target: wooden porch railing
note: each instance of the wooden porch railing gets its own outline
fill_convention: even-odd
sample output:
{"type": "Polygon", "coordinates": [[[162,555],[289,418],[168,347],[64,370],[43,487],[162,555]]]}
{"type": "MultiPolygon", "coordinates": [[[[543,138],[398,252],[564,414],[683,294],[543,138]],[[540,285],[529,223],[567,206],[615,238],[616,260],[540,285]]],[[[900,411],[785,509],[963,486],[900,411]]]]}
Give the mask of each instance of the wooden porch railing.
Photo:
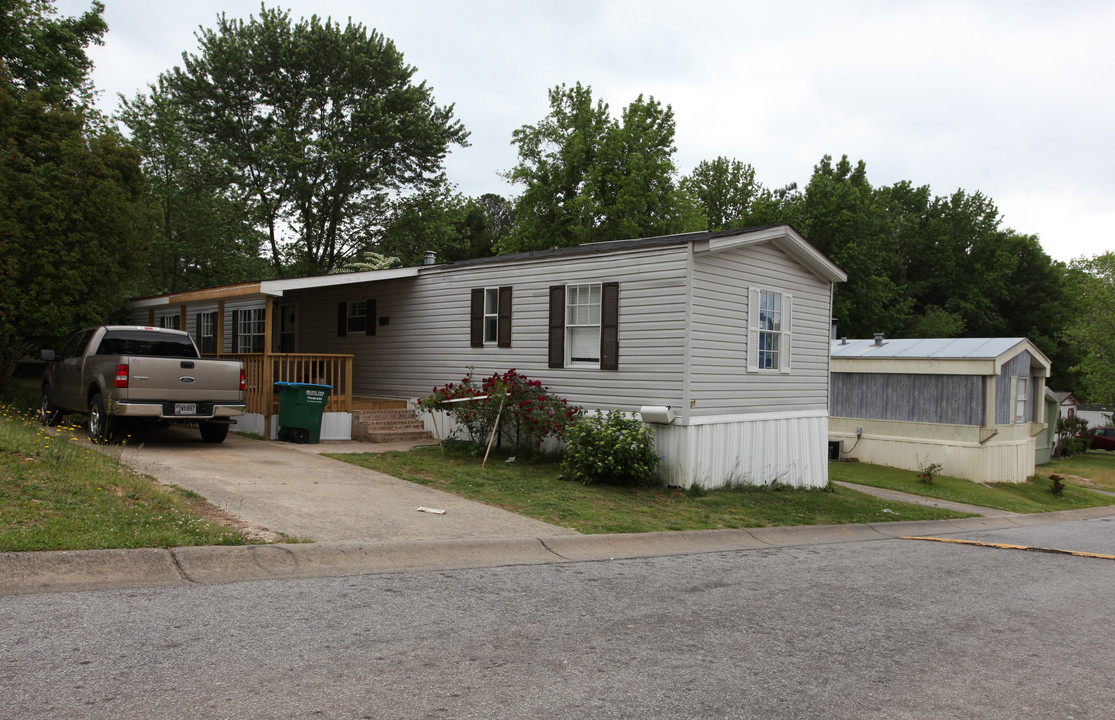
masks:
{"type": "Polygon", "coordinates": [[[274,388],[274,382],[293,382],[329,385],[333,388],[324,412],[352,412],[352,355],[300,353],[275,353],[266,355],[254,353],[221,353],[205,356],[242,361],[245,369],[245,399],[248,413],[260,413],[266,417],[278,412],[278,397],[274,388]]]}

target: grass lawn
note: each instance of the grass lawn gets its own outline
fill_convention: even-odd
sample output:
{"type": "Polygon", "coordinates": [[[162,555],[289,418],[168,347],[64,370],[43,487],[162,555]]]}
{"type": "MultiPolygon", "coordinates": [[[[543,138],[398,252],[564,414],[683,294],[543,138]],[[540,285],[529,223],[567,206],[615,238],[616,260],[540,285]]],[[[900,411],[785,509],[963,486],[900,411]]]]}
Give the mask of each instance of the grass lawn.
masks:
{"type": "Polygon", "coordinates": [[[480,458],[460,446],[449,446],[444,457],[436,446],[401,452],[329,455],[335,458],[506,509],[530,517],[586,533],[618,533],[795,525],[862,523],[901,520],[920,520],[964,516],[956,513],[902,503],[887,502],[850,490],[735,489],[700,493],[671,489],[634,489],[582,484],[558,479],[558,466],[551,462],[506,462],[507,456],[494,452],[483,469],[480,458]]]}
{"type": "Polygon", "coordinates": [[[7,405],[0,405],[0,551],[24,551],[187,546],[191,545],[244,544],[244,538],[233,529],[205,521],[192,507],[196,494],[159,485],[121,465],[116,457],[96,451],[86,443],[71,442],[69,428],[52,436],[29,411],[18,411],[7,405]]]}
{"type": "Polygon", "coordinates": [[[1045,478],[1054,473],[1061,475],[1067,483],[1083,487],[1115,492],[1115,452],[1091,450],[1084,454],[1052,462],[1037,468],[1037,475],[1045,478]]]}
{"type": "Polygon", "coordinates": [[[1109,459],[1099,458],[1070,459],[1039,467],[1038,472],[1030,481],[1023,483],[998,483],[985,485],[946,476],[934,476],[931,484],[923,483],[914,471],[850,462],[830,463],[830,479],[895,490],[947,500],[1020,513],[1045,512],[1115,504],[1115,498],[1086,490],[1086,478],[1094,476],[1102,479],[1094,485],[1107,490],[1100,482],[1115,484],[1115,453],[1109,459]],[[1053,495],[1048,475],[1055,472],[1064,476],[1075,471],[1068,468],[1075,468],[1084,477],[1068,483],[1061,497],[1053,495]]]}

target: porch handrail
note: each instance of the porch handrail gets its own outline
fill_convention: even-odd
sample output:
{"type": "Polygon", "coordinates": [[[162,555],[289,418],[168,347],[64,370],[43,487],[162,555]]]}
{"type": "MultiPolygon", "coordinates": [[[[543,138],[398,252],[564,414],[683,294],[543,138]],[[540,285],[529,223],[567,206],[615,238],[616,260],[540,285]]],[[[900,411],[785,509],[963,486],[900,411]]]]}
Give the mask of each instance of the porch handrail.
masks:
{"type": "Polygon", "coordinates": [[[330,385],[332,390],[324,412],[352,412],[352,354],[292,353],[217,353],[204,356],[220,359],[240,360],[245,366],[245,400],[248,413],[257,413],[267,416],[278,412],[278,399],[273,387],[273,382],[294,382],[330,385]],[[270,379],[265,377],[265,360],[270,363],[270,379]]]}

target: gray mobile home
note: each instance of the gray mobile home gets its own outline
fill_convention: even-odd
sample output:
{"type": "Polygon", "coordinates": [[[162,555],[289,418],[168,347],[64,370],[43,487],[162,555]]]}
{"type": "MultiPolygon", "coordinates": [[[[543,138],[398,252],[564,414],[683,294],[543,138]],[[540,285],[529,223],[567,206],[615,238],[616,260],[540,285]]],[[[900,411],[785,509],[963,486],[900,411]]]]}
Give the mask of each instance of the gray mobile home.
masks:
{"type": "MultiPolygon", "coordinates": [[[[211,325],[223,331],[215,346],[227,352],[235,334],[235,353],[259,351],[244,340],[247,331],[259,335],[263,349],[276,357],[316,355],[306,361],[311,376],[339,384],[341,397],[396,398],[410,402],[473,368],[478,376],[515,369],[588,410],[616,409],[653,414],[663,480],[671,484],[717,486],[727,481],[822,486],[827,483],[829,340],[833,285],[847,276],[787,225],[753,229],[587,244],[582,246],[418,267],[256,283],[226,297],[220,288],[135,301],[138,320],[180,315],[193,332],[195,307],[217,313],[211,325]]],[[[344,436],[345,407],[335,407],[336,427],[322,432],[324,437],[344,436]]],[[[277,378],[265,361],[260,385],[277,378]]]]}
{"type": "Polygon", "coordinates": [[[1045,428],[1045,381],[1050,371],[1050,360],[1025,338],[925,339],[885,339],[879,336],[871,340],[832,340],[832,382],[830,440],[840,443],[841,455],[877,464],[919,470],[930,464],[941,464],[943,474],[983,482],[1023,482],[1035,472],[1036,438],[1045,428]]]}

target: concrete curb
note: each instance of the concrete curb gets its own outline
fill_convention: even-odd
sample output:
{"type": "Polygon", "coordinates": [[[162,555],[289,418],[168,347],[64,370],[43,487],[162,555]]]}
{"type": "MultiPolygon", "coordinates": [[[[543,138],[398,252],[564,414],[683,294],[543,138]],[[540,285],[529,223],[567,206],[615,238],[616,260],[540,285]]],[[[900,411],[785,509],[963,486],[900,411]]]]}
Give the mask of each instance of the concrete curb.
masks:
{"type": "Polygon", "coordinates": [[[538,538],[510,538],[366,543],[328,543],[176,548],[172,551],[185,577],[194,583],[207,584],[279,579],[302,579],[424,569],[441,569],[546,563],[559,560],[538,538]]]}
{"type": "Polygon", "coordinates": [[[145,586],[160,587],[190,584],[176,566],[173,555],[166,550],[150,548],[99,550],[26,552],[0,553],[0,595],[28,594],[70,591],[80,589],[98,590],[145,586]]]}
{"type": "Polygon", "coordinates": [[[903,537],[950,535],[974,531],[1038,525],[1115,516],[1115,506],[1037,514],[853,525],[781,527],[604,535],[568,535],[543,537],[353,543],[321,543],[237,546],[208,546],[167,549],[101,550],[0,553],[0,596],[87,590],[217,584],[251,581],[304,579],[421,570],[442,570],[515,565],[599,561],[894,539],[903,537]]]}

